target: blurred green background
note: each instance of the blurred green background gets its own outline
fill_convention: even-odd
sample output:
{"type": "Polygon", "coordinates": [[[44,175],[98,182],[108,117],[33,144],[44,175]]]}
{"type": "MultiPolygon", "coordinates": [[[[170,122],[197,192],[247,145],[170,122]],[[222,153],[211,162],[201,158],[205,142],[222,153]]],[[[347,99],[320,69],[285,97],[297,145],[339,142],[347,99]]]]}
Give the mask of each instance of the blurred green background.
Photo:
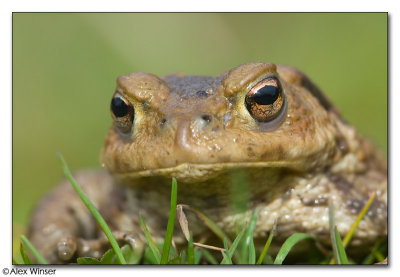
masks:
{"type": "Polygon", "coordinates": [[[336,105],[346,119],[368,137],[386,154],[387,146],[387,13],[321,13],[289,13],[179,14],[159,13],[125,14],[23,13],[13,13],[13,212],[14,234],[24,231],[35,203],[62,178],[62,171],[55,152],[61,151],[72,170],[99,166],[99,155],[107,129],[111,123],[109,105],[117,76],[137,71],[149,72],[159,75],[175,72],[203,75],[216,75],[240,64],[251,61],[261,61],[292,65],[304,71],[328,96],[336,105]]]}

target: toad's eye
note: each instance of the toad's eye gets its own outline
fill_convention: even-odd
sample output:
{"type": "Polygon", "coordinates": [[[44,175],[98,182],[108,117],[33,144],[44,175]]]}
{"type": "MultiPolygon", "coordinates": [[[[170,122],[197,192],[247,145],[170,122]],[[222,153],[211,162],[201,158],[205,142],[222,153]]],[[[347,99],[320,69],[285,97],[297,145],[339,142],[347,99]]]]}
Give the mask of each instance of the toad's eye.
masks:
{"type": "Polygon", "coordinates": [[[257,83],[247,94],[245,98],[245,104],[247,109],[253,118],[261,122],[267,122],[272,120],[277,117],[282,109],[284,102],[284,98],[281,86],[277,78],[273,77],[269,77],[257,83]]]}
{"type": "Polygon", "coordinates": [[[113,96],[110,107],[111,109],[111,114],[118,129],[124,133],[126,133],[130,131],[132,127],[135,114],[133,106],[129,101],[118,93],[117,93],[113,96]]]}

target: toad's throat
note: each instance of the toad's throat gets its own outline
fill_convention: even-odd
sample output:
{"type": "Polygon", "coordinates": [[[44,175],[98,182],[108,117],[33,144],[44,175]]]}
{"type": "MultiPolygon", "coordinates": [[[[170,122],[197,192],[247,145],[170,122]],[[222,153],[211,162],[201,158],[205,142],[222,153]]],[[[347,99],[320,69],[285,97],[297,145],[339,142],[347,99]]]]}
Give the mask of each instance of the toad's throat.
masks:
{"type": "Polygon", "coordinates": [[[242,164],[204,165],[185,164],[174,168],[144,171],[127,174],[113,174],[118,183],[137,189],[144,191],[157,191],[168,196],[170,195],[171,181],[173,177],[177,179],[178,187],[178,195],[183,199],[190,201],[195,197],[197,202],[200,199],[214,199],[214,202],[222,203],[228,201],[232,194],[238,193],[249,200],[257,200],[287,190],[288,185],[294,183],[288,182],[282,182],[283,179],[287,180],[291,176],[296,176],[295,172],[282,165],[275,164],[267,167],[261,163],[252,163],[250,164],[242,164]]]}

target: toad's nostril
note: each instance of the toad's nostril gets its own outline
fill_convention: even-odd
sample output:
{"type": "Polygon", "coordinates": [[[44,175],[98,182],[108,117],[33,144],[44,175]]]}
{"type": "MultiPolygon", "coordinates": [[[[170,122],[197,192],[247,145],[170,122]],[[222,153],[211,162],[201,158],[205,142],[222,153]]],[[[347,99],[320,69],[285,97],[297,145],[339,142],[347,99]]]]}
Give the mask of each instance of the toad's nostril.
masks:
{"type": "Polygon", "coordinates": [[[193,121],[191,124],[192,131],[199,132],[197,131],[201,131],[210,126],[210,124],[212,121],[212,116],[211,116],[208,114],[200,114],[202,115],[197,115],[194,119],[193,117],[193,121]]]}
{"type": "Polygon", "coordinates": [[[167,119],[165,118],[163,118],[160,123],[160,126],[163,127],[167,121],[167,119]]]}
{"type": "Polygon", "coordinates": [[[201,119],[207,123],[210,123],[212,121],[212,117],[211,116],[207,114],[203,114],[201,117],[201,119]]]}
{"type": "Polygon", "coordinates": [[[203,97],[208,96],[208,93],[206,91],[202,90],[196,92],[197,96],[203,97]]]}

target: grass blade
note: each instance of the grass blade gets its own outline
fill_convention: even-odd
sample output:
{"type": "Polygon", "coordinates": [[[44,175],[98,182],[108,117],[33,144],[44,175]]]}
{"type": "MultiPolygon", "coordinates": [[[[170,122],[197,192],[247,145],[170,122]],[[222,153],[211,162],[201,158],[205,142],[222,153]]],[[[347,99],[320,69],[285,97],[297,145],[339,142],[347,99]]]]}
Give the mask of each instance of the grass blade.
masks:
{"type": "Polygon", "coordinates": [[[225,237],[223,242],[224,246],[225,252],[223,252],[223,258],[220,264],[232,264],[231,256],[227,253],[229,253],[229,248],[227,240],[227,238],[225,237]]]}
{"type": "Polygon", "coordinates": [[[182,257],[178,256],[176,257],[175,257],[169,260],[168,263],[168,264],[173,265],[175,265],[182,264],[181,259],[181,258],[182,257]]]}
{"type": "MultiPolygon", "coordinates": [[[[21,237],[21,239],[23,242],[29,249],[40,264],[48,264],[47,262],[40,254],[37,250],[31,243],[23,234],[21,237]]],[[[21,243],[21,247],[23,248],[23,246],[21,243]]],[[[21,254],[23,254],[22,251],[21,254]]],[[[24,250],[25,252],[25,247],[24,250]]],[[[25,259],[24,260],[25,262],[25,259]]]]}
{"type": "Polygon", "coordinates": [[[366,256],[362,262],[362,264],[373,264],[376,258],[376,254],[375,253],[380,250],[379,249],[382,245],[382,240],[380,239],[378,239],[375,243],[373,248],[371,252],[366,256]]]}
{"type": "Polygon", "coordinates": [[[225,264],[232,265],[232,261],[231,258],[228,257],[225,252],[221,252],[223,257],[223,259],[220,264],[225,264]]]}
{"type": "MultiPolygon", "coordinates": [[[[358,215],[355,221],[351,227],[349,231],[345,237],[342,242],[344,248],[346,248],[352,237],[356,229],[364,216],[370,207],[376,195],[376,192],[373,192],[370,196],[366,204],[358,215]]],[[[329,264],[334,264],[335,260],[335,258],[340,258],[334,254],[334,258],[331,259],[329,264]]],[[[330,212],[330,217],[332,216],[333,218],[333,210],[331,216],[331,210],[330,212]]],[[[368,258],[367,260],[364,262],[368,262],[368,258]]],[[[331,236],[332,238],[332,233],[331,236]]]]}
{"type": "Polygon", "coordinates": [[[189,241],[190,233],[188,223],[188,221],[185,214],[183,210],[183,206],[181,205],[177,205],[176,208],[178,220],[179,223],[182,231],[187,241],[189,241]]]}
{"type": "Polygon", "coordinates": [[[59,160],[60,158],[62,168],[66,177],[69,181],[83,202],[95,218],[98,223],[107,237],[111,245],[115,252],[118,259],[121,264],[126,264],[125,258],[124,258],[120,248],[116,240],[104,219],[103,218],[90,200],[82,190],[79,186],[76,181],[73,177],[62,155],[58,152],[59,160]]]}
{"type": "Polygon", "coordinates": [[[329,215],[330,233],[334,258],[335,259],[337,264],[348,264],[347,256],[346,256],[343,245],[341,240],[340,235],[336,227],[334,215],[334,208],[333,203],[329,203],[329,215]]]}
{"type": "Polygon", "coordinates": [[[378,251],[373,252],[375,257],[378,261],[378,262],[382,262],[385,258],[382,253],[377,250],[378,251]]]}
{"type": "Polygon", "coordinates": [[[257,220],[258,214],[258,210],[255,210],[250,220],[247,230],[244,243],[245,244],[241,245],[241,253],[240,255],[241,259],[241,263],[243,264],[248,262],[248,259],[250,243],[253,241],[253,235],[257,220]]]}
{"type": "Polygon", "coordinates": [[[161,255],[159,250],[157,246],[153,240],[148,230],[145,222],[142,216],[140,214],[140,219],[142,228],[145,234],[146,239],[149,246],[156,260],[157,264],[160,264],[161,260],[161,255]]]}
{"type": "Polygon", "coordinates": [[[194,251],[194,264],[198,265],[200,262],[202,258],[203,254],[203,249],[199,249],[196,251],[194,251]]]}
{"type": "Polygon", "coordinates": [[[338,256],[337,257],[337,263],[340,264],[349,264],[341,239],[340,235],[336,227],[337,226],[334,226],[334,230],[335,240],[336,241],[332,242],[335,249],[334,252],[337,252],[338,256]]]}
{"type": "Polygon", "coordinates": [[[254,265],[256,261],[255,262],[256,257],[255,246],[254,247],[254,242],[252,239],[249,246],[249,259],[248,263],[252,265],[254,265]]]}
{"type": "Polygon", "coordinates": [[[26,252],[26,250],[22,242],[20,245],[20,252],[23,262],[23,264],[28,265],[32,265],[33,263],[28,256],[26,252]]]}
{"type": "Polygon", "coordinates": [[[213,265],[217,265],[219,263],[216,260],[208,250],[204,249],[202,249],[203,254],[205,258],[209,263],[213,265]]]}
{"type": "Polygon", "coordinates": [[[194,252],[193,237],[191,233],[190,235],[188,245],[188,264],[193,264],[195,263],[194,252]]]}
{"type": "MultiPolygon", "coordinates": [[[[159,265],[159,262],[153,253],[153,252],[149,246],[150,245],[146,245],[144,253],[143,264],[158,265],[159,265]]],[[[161,253],[160,256],[161,258],[161,253]]]]}
{"type": "MultiPolygon", "coordinates": [[[[180,253],[180,264],[185,264],[187,260],[186,253],[185,249],[184,251],[183,249],[180,253]]],[[[190,240],[190,237],[189,238],[190,240]]]]}
{"type": "MultiPolygon", "coordinates": [[[[334,259],[335,260],[338,261],[339,257],[338,249],[336,246],[336,241],[334,229],[335,225],[334,211],[333,205],[331,202],[329,205],[329,216],[330,234],[334,259]]],[[[330,261],[332,262],[329,264],[334,264],[334,261],[330,261]]]]}
{"type": "Polygon", "coordinates": [[[378,263],[374,263],[377,265],[380,264],[388,266],[389,262],[388,261],[388,257],[384,258],[381,262],[380,260],[378,263]]]}
{"type": "MultiPolygon", "coordinates": [[[[135,251],[129,244],[122,246],[121,250],[128,265],[129,264],[139,264],[140,261],[142,257],[142,253],[139,251],[135,251]]],[[[114,256],[114,259],[116,259],[116,256],[114,256]]]]}
{"type": "Polygon", "coordinates": [[[245,230],[246,229],[242,229],[242,230],[237,236],[231,246],[229,250],[227,250],[227,253],[226,253],[229,258],[232,258],[233,254],[235,253],[236,249],[238,246],[244,234],[245,230]]]}
{"type": "Polygon", "coordinates": [[[231,240],[230,242],[229,238],[217,224],[212,220],[203,212],[199,210],[188,205],[180,205],[185,208],[186,208],[195,213],[204,224],[216,235],[217,235],[223,242],[224,238],[227,238],[229,246],[231,244],[231,240]]]}
{"type": "Polygon", "coordinates": [[[77,260],[77,264],[82,265],[101,265],[102,263],[98,260],[96,258],[90,257],[78,257],[77,260]]]}
{"type": "Polygon", "coordinates": [[[356,220],[351,227],[349,232],[347,234],[343,240],[343,246],[346,247],[351,239],[354,233],[360,222],[370,207],[376,195],[376,192],[373,192],[369,198],[366,204],[363,208],[361,212],[359,214],[356,220]]]}
{"type": "Polygon", "coordinates": [[[194,245],[200,247],[209,249],[218,251],[225,252],[225,249],[223,248],[218,247],[204,244],[196,242],[193,242],[194,245]]]}
{"type": "Polygon", "coordinates": [[[274,226],[269,235],[263,250],[261,254],[260,255],[259,259],[258,259],[256,264],[258,265],[262,264],[263,261],[272,241],[273,236],[275,228],[275,226],[274,226]]]}
{"type": "Polygon", "coordinates": [[[243,170],[233,171],[230,177],[231,177],[230,196],[230,202],[232,206],[232,211],[235,213],[242,213],[247,210],[250,197],[249,186],[248,188],[249,177],[247,173],[243,170]]]}
{"type": "Polygon", "coordinates": [[[223,242],[224,246],[224,249],[227,251],[229,251],[229,248],[227,238],[225,237],[223,242]]]}
{"type": "Polygon", "coordinates": [[[176,211],[177,191],[177,183],[175,178],[173,178],[172,181],[171,197],[170,208],[170,212],[168,220],[167,229],[163,247],[162,255],[161,257],[160,264],[167,264],[171,245],[174,228],[176,211]]]}
{"type": "Polygon", "coordinates": [[[277,255],[275,259],[274,264],[282,264],[284,260],[294,245],[295,245],[299,242],[305,239],[315,239],[315,237],[311,235],[303,233],[296,233],[292,235],[283,243],[283,244],[277,255]]]}
{"type": "MultiPolygon", "coordinates": [[[[177,213],[178,221],[180,225],[182,231],[187,241],[189,241],[190,235],[190,233],[187,219],[185,214],[183,210],[184,207],[190,210],[191,208],[189,206],[180,204],[176,205],[176,209],[177,213]]],[[[221,251],[225,251],[225,249],[204,244],[196,242],[192,243],[197,246],[202,248],[206,248],[221,251]]],[[[219,227],[209,219],[210,224],[215,224],[215,225],[218,229],[219,227]]],[[[191,210],[193,212],[198,216],[200,215],[195,213],[200,212],[201,211],[195,211],[191,210]]],[[[207,218],[204,214],[205,218],[207,218]]],[[[229,239],[225,237],[225,238],[229,240],[229,239]]]]}

